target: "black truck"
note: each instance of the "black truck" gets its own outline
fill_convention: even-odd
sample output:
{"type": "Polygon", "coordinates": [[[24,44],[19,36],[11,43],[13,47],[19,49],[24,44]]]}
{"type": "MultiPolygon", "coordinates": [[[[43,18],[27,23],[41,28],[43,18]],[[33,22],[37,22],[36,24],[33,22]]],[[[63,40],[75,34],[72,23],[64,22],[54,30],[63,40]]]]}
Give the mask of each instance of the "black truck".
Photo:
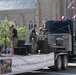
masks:
{"type": "Polygon", "coordinates": [[[64,69],[68,68],[67,67],[67,63],[70,62],[74,61],[76,57],[76,47],[75,42],[76,44],[75,39],[75,33],[73,25],[73,21],[71,20],[65,20],[63,21],[47,21],[46,24],[46,28],[48,32],[48,42],[51,47],[51,49],[54,53],[55,51],[55,60],[56,64],[55,62],[56,66],[55,66],[59,71],[61,68],[62,67],[64,69]]]}

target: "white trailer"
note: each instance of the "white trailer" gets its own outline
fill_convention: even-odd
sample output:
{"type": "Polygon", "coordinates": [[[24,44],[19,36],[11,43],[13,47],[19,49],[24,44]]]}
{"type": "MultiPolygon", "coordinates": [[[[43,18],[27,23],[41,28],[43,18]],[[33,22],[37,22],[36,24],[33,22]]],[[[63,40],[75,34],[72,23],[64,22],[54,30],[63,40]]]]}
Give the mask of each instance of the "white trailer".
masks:
{"type": "Polygon", "coordinates": [[[47,54],[43,54],[29,55],[25,56],[15,55],[2,55],[2,57],[0,59],[0,75],[10,75],[23,73],[27,72],[31,72],[36,70],[43,69],[45,67],[55,66],[54,65],[55,61],[54,63],[54,52],[51,53],[47,54]]]}

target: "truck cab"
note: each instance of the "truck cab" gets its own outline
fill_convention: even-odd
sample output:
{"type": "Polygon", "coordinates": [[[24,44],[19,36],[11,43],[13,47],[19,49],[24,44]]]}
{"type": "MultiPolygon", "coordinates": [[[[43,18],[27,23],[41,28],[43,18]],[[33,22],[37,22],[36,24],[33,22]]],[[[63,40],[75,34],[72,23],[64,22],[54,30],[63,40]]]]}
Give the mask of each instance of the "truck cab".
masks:
{"type": "Polygon", "coordinates": [[[68,51],[69,61],[74,57],[76,56],[76,52],[75,39],[75,30],[74,32],[75,28],[74,30],[74,25],[72,20],[63,20],[59,21],[47,21],[46,24],[46,28],[48,31],[50,35],[54,35],[52,37],[54,36],[56,39],[56,37],[60,38],[60,35],[62,35],[61,38],[63,39],[64,43],[65,45],[66,43],[65,47],[66,45],[66,51],[68,51]],[[67,37],[63,35],[68,35],[68,37],[67,37]],[[68,42],[67,40],[68,38],[68,42]],[[70,60],[70,58],[71,58],[71,59],[70,60]]]}
{"type": "Polygon", "coordinates": [[[46,22],[46,28],[50,34],[57,34],[55,35],[60,34],[67,34],[71,37],[70,42],[72,43],[71,48],[72,46],[71,54],[74,54],[72,55],[76,54],[76,50],[74,49],[75,47],[75,39],[74,32],[75,34],[73,26],[73,21],[71,20],[65,20],[63,21],[50,21],[46,22]]]}

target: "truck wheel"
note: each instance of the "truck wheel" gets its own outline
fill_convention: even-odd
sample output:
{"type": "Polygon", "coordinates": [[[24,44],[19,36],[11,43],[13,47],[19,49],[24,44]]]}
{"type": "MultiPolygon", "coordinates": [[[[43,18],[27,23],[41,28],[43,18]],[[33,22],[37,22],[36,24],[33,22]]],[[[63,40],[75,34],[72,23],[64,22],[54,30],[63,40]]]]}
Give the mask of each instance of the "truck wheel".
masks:
{"type": "Polygon", "coordinates": [[[68,64],[68,57],[66,55],[62,57],[62,69],[66,70],[65,69],[67,68],[68,64]]]}
{"type": "Polygon", "coordinates": [[[58,56],[55,63],[56,67],[57,72],[58,71],[61,70],[62,66],[62,60],[61,56],[58,56]]]}

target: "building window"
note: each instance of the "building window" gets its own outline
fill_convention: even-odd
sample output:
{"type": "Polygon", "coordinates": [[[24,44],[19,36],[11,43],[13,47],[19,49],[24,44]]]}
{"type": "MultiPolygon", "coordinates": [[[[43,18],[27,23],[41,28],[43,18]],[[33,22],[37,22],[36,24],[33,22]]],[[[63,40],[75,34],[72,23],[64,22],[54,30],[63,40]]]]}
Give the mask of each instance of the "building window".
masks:
{"type": "Polygon", "coordinates": [[[34,27],[34,22],[30,17],[27,22],[27,33],[28,31],[29,35],[34,27]]]}
{"type": "Polygon", "coordinates": [[[29,30],[33,29],[33,26],[34,24],[32,20],[29,20],[29,30]]]}
{"type": "Polygon", "coordinates": [[[14,22],[16,26],[18,26],[18,22],[15,18],[13,21],[14,22]]]}

